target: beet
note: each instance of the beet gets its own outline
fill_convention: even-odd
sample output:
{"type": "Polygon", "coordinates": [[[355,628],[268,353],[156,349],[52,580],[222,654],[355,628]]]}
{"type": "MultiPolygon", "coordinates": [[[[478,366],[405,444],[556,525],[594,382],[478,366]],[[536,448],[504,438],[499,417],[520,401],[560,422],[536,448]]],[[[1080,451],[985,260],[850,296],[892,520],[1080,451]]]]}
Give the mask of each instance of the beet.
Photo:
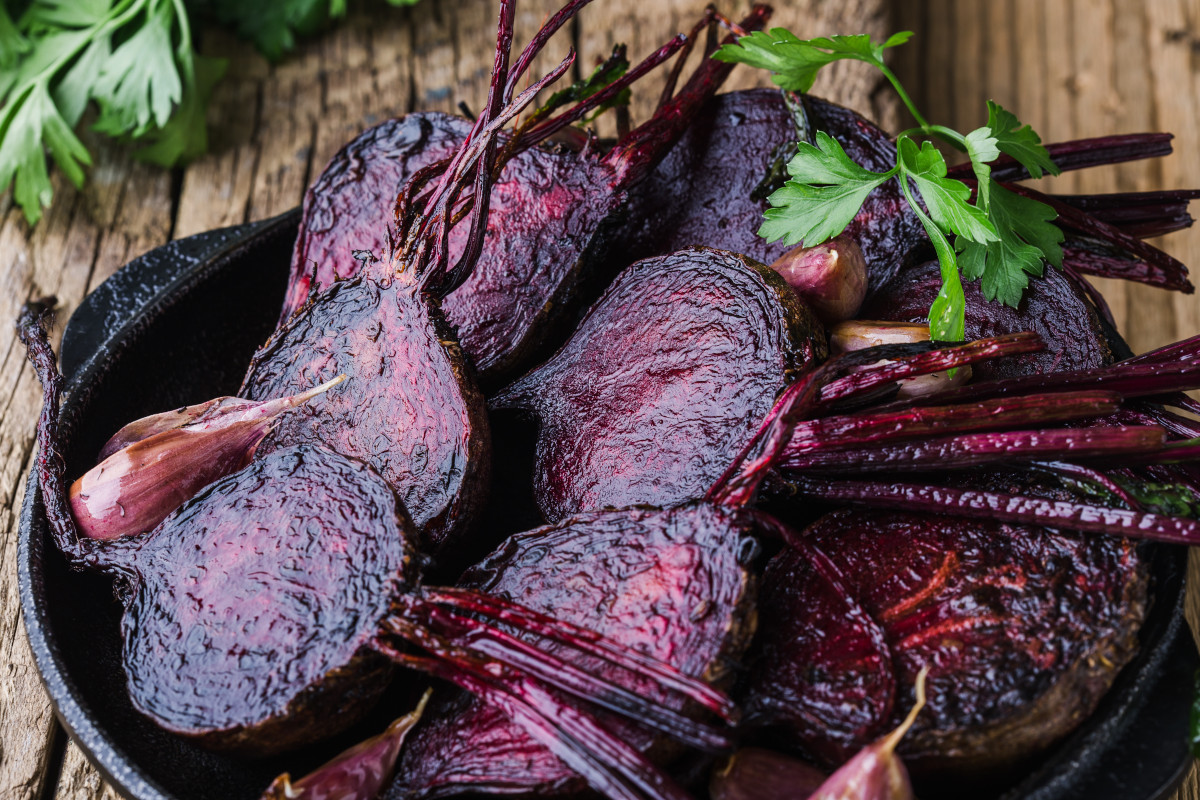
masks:
{"type": "MultiPolygon", "coordinates": [[[[1113,356],[1097,312],[1080,289],[1058,270],[1048,267],[1042,277],[1031,281],[1018,308],[984,300],[977,282],[964,283],[966,336],[968,340],[1021,331],[1035,331],[1047,345],[1045,351],[1016,356],[973,366],[976,382],[1028,375],[1099,367],[1113,362],[1113,356]]],[[[925,322],[929,309],[941,286],[938,262],[927,262],[904,269],[869,298],[860,313],[860,318],[910,322],[925,322]]]]}
{"type": "Polygon", "coordinates": [[[291,393],[286,387],[308,385],[314,376],[347,374],[349,380],[284,418],[259,446],[259,455],[299,443],[320,443],[340,453],[362,459],[376,469],[401,496],[406,510],[421,532],[423,552],[437,554],[462,534],[486,491],[491,458],[485,404],[471,377],[464,357],[435,305],[399,278],[383,285],[365,275],[337,283],[293,315],[255,355],[240,393],[245,398],[269,398],[291,393]]]}
{"type": "Polygon", "coordinates": [[[122,630],[129,693],[136,708],[169,730],[196,739],[205,746],[251,754],[282,751],[336,733],[360,718],[387,685],[391,665],[369,648],[394,596],[413,587],[413,528],[388,485],[363,465],[321,448],[303,447],[280,451],[215,484],[161,524],[135,548],[127,549],[132,575],[122,630]]]}
{"type": "Polygon", "coordinates": [[[823,553],[801,543],[799,548],[789,550],[771,561],[764,575],[758,611],[763,624],[755,648],[757,658],[748,677],[744,708],[747,726],[769,730],[770,746],[805,752],[829,765],[844,762],[864,743],[881,733],[895,706],[896,679],[883,629],[848,592],[845,578],[823,553]]]}
{"type": "MultiPolygon", "coordinates": [[[[648,121],[604,154],[591,145],[579,151],[564,147],[527,149],[508,162],[492,189],[486,235],[479,264],[463,284],[444,300],[444,311],[486,385],[510,378],[545,353],[546,343],[562,336],[581,303],[616,272],[605,255],[626,214],[627,194],[660,159],[731,70],[731,65],[706,59],[691,80],[648,121]]],[[[337,154],[306,195],[304,218],[293,258],[283,319],[296,312],[310,291],[327,287],[335,277],[355,276],[369,261],[360,252],[368,249],[378,256],[387,250],[386,226],[393,214],[392,201],[417,171],[449,153],[470,129],[470,123],[438,115],[409,115],[364,132],[337,154]]],[[[743,31],[761,29],[770,11],[759,5],[740,24],[743,31]]],[[[450,252],[455,258],[466,249],[468,234],[462,230],[450,235],[450,252]]]]}
{"type": "MultiPolygon", "coordinates": [[[[358,273],[363,263],[354,256],[384,258],[389,249],[387,226],[399,188],[421,170],[453,155],[467,138],[473,124],[468,120],[438,112],[417,112],[386,121],[363,132],[337,152],[305,193],[302,216],[293,254],[280,325],[302,308],[312,292],[330,287],[337,277],[348,278],[358,273]]],[[[533,159],[533,155],[523,154],[516,160],[533,159]]]]}
{"type": "MultiPolygon", "coordinates": [[[[1066,535],[1044,529],[920,514],[843,510],[824,517],[806,531],[806,540],[838,568],[850,593],[883,628],[896,672],[897,698],[888,721],[893,726],[912,704],[915,678],[921,667],[928,667],[928,705],[899,749],[906,761],[918,771],[998,768],[1008,766],[1053,744],[1087,716],[1136,649],[1136,633],[1146,610],[1146,569],[1129,541],[1111,537],[1066,535]]],[[[785,551],[772,562],[764,579],[763,597],[783,600],[764,611],[760,636],[764,652],[789,645],[792,640],[840,633],[840,626],[822,624],[825,617],[800,602],[787,602],[793,587],[810,570],[801,552],[785,551]]],[[[750,691],[776,696],[783,691],[803,688],[787,670],[771,669],[766,660],[750,691]]]]}
{"type": "Polygon", "coordinates": [[[723,472],[758,427],[776,396],[796,374],[825,356],[825,338],[819,324],[777,273],[745,257],[703,247],[637,263],[623,272],[585,318],[573,336],[554,357],[493,399],[493,406],[531,410],[540,421],[535,472],[535,497],[546,519],[554,521],[584,510],[644,503],[664,507],[700,497],[723,472]]]}
{"type": "MultiPolygon", "coordinates": [[[[704,245],[739,252],[769,265],[790,249],[781,242],[770,243],[757,236],[769,194],[786,180],[785,164],[795,153],[795,141],[820,129],[835,138],[853,161],[870,170],[886,171],[895,166],[895,147],[887,134],[855,112],[809,95],[800,98],[809,133],[801,133],[781,93],[767,88],[727,93],[711,99],[686,133],[635,194],[631,223],[616,258],[623,263],[675,251],[690,245],[704,245]]],[[[889,182],[873,191],[844,233],[861,247],[868,266],[869,291],[874,291],[910,260],[912,250],[929,246],[920,223],[912,213],[895,182],[889,182]]]]}
{"type": "MultiPolygon", "coordinates": [[[[665,511],[635,510],[585,514],[507,539],[496,551],[466,573],[459,584],[585,626],[716,685],[728,682],[731,668],[748,643],[754,627],[754,583],[747,557],[757,550],[750,516],[703,503],[665,511]]],[[[585,788],[580,778],[493,707],[461,695],[434,702],[405,750],[388,798],[434,797],[460,792],[535,795],[575,793],[585,788]]],[[[629,723],[608,716],[604,721],[622,738],[662,759],[666,743],[629,723]]],[[[654,686],[638,687],[654,697],[654,686]]]]}

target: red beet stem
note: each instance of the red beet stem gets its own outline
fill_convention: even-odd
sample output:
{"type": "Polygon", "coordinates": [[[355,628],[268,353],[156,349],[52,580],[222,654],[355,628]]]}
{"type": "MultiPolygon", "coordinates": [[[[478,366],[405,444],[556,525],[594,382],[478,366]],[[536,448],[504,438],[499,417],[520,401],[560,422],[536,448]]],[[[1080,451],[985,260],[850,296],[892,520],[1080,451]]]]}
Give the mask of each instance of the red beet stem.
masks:
{"type": "Polygon", "coordinates": [[[959,469],[1004,464],[1022,460],[1107,458],[1137,456],[1163,451],[1166,444],[1166,433],[1158,426],[1051,429],[970,434],[895,444],[888,443],[864,447],[810,451],[783,459],[778,466],[789,473],[812,470],[823,474],[921,471],[959,469]]]}
{"type": "Polygon", "coordinates": [[[508,76],[503,95],[503,104],[510,103],[522,78],[528,70],[533,60],[554,34],[592,0],[572,0],[563,6],[544,23],[534,35],[513,64],[512,71],[508,76]]]}
{"type": "Polygon", "coordinates": [[[591,630],[537,612],[515,603],[471,590],[446,587],[425,589],[425,598],[431,602],[440,603],[469,612],[482,614],[520,629],[537,634],[585,653],[601,658],[618,667],[654,680],[662,687],[679,693],[730,722],[736,721],[737,708],[726,695],[701,680],[688,676],[669,664],[618,644],[591,630]]]}
{"type": "Polygon", "coordinates": [[[529,736],[546,748],[587,781],[592,788],[608,797],[623,800],[641,800],[660,797],[672,800],[689,800],[687,795],[640,753],[604,728],[590,715],[563,702],[536,682],[494,663],[452,656],[423,657],[402,652],[379,640],[374,646],[396,662],[441,678],[475,695],[488,704],[500,709],[522,728],[529,736]]]}
{"type": "Polygon", "coordinates": [[[937,434],[979,432],[1055,422],[1063,422],[1109,415],[1117,410],[1122,399],[1119,394],[1099,391],[1082,391],[1055,395],[1039,394],[1020,397],[1002,398],[976,403],[909,408],[875,414],[860,414],[830,417],[803,422],[798,425],[788,445],[784,458],[789,459],[811,451],[903,440],[937,434]]]}
{"type": "Polygon", "coordinates": [[[1126,365],[1145,363],[1167,363],[1185,359],[1200,358],[1200,334],[1183,340],[1166,345],[1126,359],[1119,363],[1126,365]]]}
{"type": "MultiPolygon", "coordinates": [[[[1071,206],[1054,197],[1020,185],[1003,184],[1011,191],[1047,204],[1059,214],[1056,224],[1067,230],[1072,230],[1108,243],[1146,262],[1148,268],[1145,273],[1145,279],[1132,278],[1149,284],[1191,294],[1195,289],[1189,280],[1187,267],[1175,258],[1143,241],[1125,233],[1117,228],[1071,206]]],[[[1110,277],[1126,277],[1125,273],[1110,277]]]]}
{"type": "Polygon", "coordinates": [[[678,35],[608,86],[562,113],[519,134],[516,140],[518,149],[523,149],[543,140],[564,127],[580,119],[594,108],[611,99],[631,84],[668,59],[687,44],[686,36],[678,35]]]}
{"type": "Polygon", "coordinates": [[[70,509],[68,494],[69,485],[65,477],[65,460],[60,448],[59,427],[63,381],[46,329],[52,322],[56,297],[47,297],[24,304],[19,314],[16,326],[18,336],[26,348],[28,357],[43,387],[43,402],[37,426],[38,451],[36,461],[37,483],[51,534],[58,548],[72,565],[81,568],[96,568],[102,565],[96,541],[80,536],[70,509]]]}
{"type": "Polygon", "coordinates": [[[1137,511],[1141,510],[1141,504],[1122,487],[1102,472],[1098,470],[1082,465],[1059,461],[1049,461],[1047,462],[1035,462],[1027,466],[1032,470],[1091,484],[1095,487],[1112,494],[1118,498],[1131,509],[1137,511]]]}
{"type": "Polygon", "coordinates": [[[1200,190],[1169,190],[1165,191],[1134,192],[1088,195],[1052,195],[1059,201],[1071,206],[1121,230],[1128,235],[1144,238],[1161,235],[1190,227],[1194,221],[1187,209],[1191,200],[1200,198],[1200,190]]]}
{"type": "MultiPolygon", "coordinates": [[[[1052,393],[1091,389],[1115,392],[1126,398],[1149,397],[1200,388],[1200,359],[1190,358],[1169,363],[1150,361],[1128,361],[1090,369],[1035,375],[971,384],[949,390],[937,399],[945,402],[964,402],[1031,393],[1052,393]]],[[[910,402],[922,402],[918,399],[910,402]]]]}
{"type": "MultiPolygon", "coordinates": [[[[616,179],[614,185],[618,188],[635,184],[652,169],[669,146],[681,135],[705,101],[713,95],[730,73],[733,64],[706,58],[678,94],[660,107],[651,118],[627,135],[603,159],[613,168],[616,179]]],[[[772,12],[769,6],[760,4],[754,6],[748,16],[738,24],[743,32],[755,31],[764,27],[772,12]]],[[[733,34],[725,39],[728,44],[736,41],[737,35],[733,34]]]]}
{"type": "MultiPolygon", "coordinates": [[[[1172,151],[1171,141],[1174,135],[1167,133],[1137,133],[1075,140],[1045,145],[1054,163],[1063,171],[1068,171],[1169,155],[1172,151]]],[[[1016,181],[1030,178],[1030,173],[1018,162],[1008,155],[1002,155],[991,164],[993,180],[1002,181],[1016,181]]],[[[970,163],[949,168],[947,176],[960,179],[973,177],[970,163]]]]}
{"type": "MultiPolygon", "coordinates": [[[[427,623],[435,624],[444,643],[472,654],[495,660],[580,699],[638,722],[668,735],[689,746],[711,753],[729,752],[733,747],[733,740],[716,729],[684,715],[665,705],[642,697],[612,680],[592,674],[544,650],[474,618],[436,607],[428,607],[427,623]]],[[[393,632],[411,639],[405,631],[412,623],[392,619],[386,623],[393,632]]]]}
{"type": "MultiPolygon", "coordinates": [[[[904,378],[943,371],[998,357],[1035,352],[1044,349],[1044,344],[1036,333],[1020,332],[932,350],[914,355],[890,359],[890,363],[880,364],[846,376],[831,383],[821,391],[820,401],[823,407],[861,394],[904,378]]],[[[951,390],[928,400],[952,398],[961,390],[951,390]]],[[[869,355],[882,350],[870,348],[854,352],[869,355]]]]}
{"type": "Polygon", "coordinates": [[[798,477],[791,482],[798,493],[828,501],[899,510],[908,510],[1107,534],[1189,545],[1200,544],[1200,522],[1190,519],[1081,503],[1034,498],[1004,493],[953,488],[931,485],[858,481],[835,481],[798,477]]]}

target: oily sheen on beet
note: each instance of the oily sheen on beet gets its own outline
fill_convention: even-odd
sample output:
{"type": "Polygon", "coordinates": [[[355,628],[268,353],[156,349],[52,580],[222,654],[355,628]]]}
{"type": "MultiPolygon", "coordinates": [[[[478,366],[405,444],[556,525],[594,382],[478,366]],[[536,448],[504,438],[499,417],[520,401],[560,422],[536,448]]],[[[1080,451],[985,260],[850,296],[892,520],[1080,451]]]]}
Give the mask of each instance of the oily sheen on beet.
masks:
{"type": "MultiPolygon", "coordinates": [[[[820,129],[835,138],[853,161],[870,170],[885,171],[895,166],[895,148],[890,136],[857,113],[807,94],[796,99],[808,132],[798,129],[796,117],[778,90],[756,89],[722,94],[710,99],[694,123],[633,196],[633,212],[615,258],[625,263],[695,245],[706,245],[742,253],[768,264],[791,248],[780,242],[770,243],[756,235],[768,204],[765,198],[787,178],[785,164],[796,153],[795,143],[820,129]]],[[[861,247],[868,266],[869,290],[877,289],[927,243],[919,221],[911,212],[894,182],[888,182],[871,193],[845,233],[861,247]]]]}
{"type": "Polygon", "coordinates": [[[638,263],[625,270],[590,311],[566,345],[546,363],[492,399],[494,407],[527,409],[540,420],[535,471],[535,497],[545,517],[552,521],[586,510],[642,504],[669,506],[702,496],[757,429],[778,394],[800,370],[825,356],[826,345],[821,327],[779,275],[745,256],[706,248],[696,248],[638,263]]]}
{"type": "Polygon", "coordinates": [[[423,550],[434,555],[460,534],[486,490],[489,465],[489,436],[483,399],[469,375],[465,359],[433,301],[402,276],[381,282],[362,274],[317,295],[283,325],[254,356],[240,394],[251,399],[277,397],[292,393],[287,387],[316,385],[344,373],[350,379],[299,411],[282,419],[258,448],[259,454],[302,443],[317,443],[369,463],[398,492],[410,517],[420,530],[423,550]]]}
{"type": "Polygon", "coordinates": [[[135,706],[170,731],[199,740],[204,746],[252,754],[279,752],[330,735],[351,724],[370,708],[391,675],[390,664],[367,648],[396,593],[410,588],[413,530],[389,485],[364,465],[319,447],[304,446],[277,451],[209,487],[125,553],[129,587],[122,630],[129,694],[135,706]]]}
{"type": "MultiPolygon", "coordinates": [[[[926,666],[928,704],[899,748],[907,763],[918,771],[1001,768],[1053,744],[1088,715],[1136,649],[1136,633],[1146,610],[1146,572],[1131,542],[1113,537],[1061,534],[1030,526],[1014,526],[933,515],[844,509],[825,516],[804,533],[809,544],[837,567],[850,594],[882,626],[896,675],[896,702],[876,726],[891,728],[912,705],[916,674],[926,666]]],[[[838,634],[842,626],[813,609],[814,594],[796,588],[809,569],[800,552],[785,550],[771,562],[763,579],[760,637],[755,646],[765,655],[751,678],[746,703],[760,707],[792,692],[804,699],[803,671],[791,668],[777,658],[797,641],[838,634]]],[[[804,745],[811,752],[820,752],[821,745],[804,745]]]]}
{"type": "MultiPolygon", "coordinates": [[[[717,686],[727,681],[754,628],[754,582],[749,563],[755,552],[753,516],[706,503],[668,510],[627,510],[577,515],[556,524],[511,537],[483,561],[466,572],[460,584],[584,626],[717,686]]],[[[492,707],[465,695],[434,702],[406,748],[387,799],[434,797],[467,792],[545,796],[575,793],[585,788],[579,776],[492,707]]],[[[669,752],[662,737],[607,715],[602,722],[628,741],[660,761],[669,752]]],[[[634,679],[639,689],[655,697],[656,687],[634,679]]]]}

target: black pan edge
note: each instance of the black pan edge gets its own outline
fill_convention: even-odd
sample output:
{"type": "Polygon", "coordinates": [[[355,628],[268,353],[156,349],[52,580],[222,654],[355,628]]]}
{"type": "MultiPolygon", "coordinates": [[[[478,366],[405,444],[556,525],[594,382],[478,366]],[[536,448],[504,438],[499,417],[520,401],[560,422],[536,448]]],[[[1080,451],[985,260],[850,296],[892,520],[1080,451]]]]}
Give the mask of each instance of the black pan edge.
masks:
{"type": "MultiPolygon", "coordinates": [[[[1003,798],[1035,798],[1039,800],[1157,800],[1168,796],[1181,782],[1191,764],[1186,733],[1193,678],[1200,661],[1183,614],[1187,547],[1153,547],[1153,607],[1141,633],[1142,651],[1120,676],[1096,713],[1003,798]]],[[[144,332],[150,320],[170,312],[174,305],[221,272],[245,267],[271,249],[277,252],[294,237],[300,213],[293,211],[264,222],[201,234],[154,250],[125,266],[88,297],[66,326],[62,360],[72,388],[63,412],[96,376],[144,332]]],[[[118,790],[133,800],[172,800],[176,798],[115,743],[80,700],[80,688],[67,670],[48,610],[45,523],[35,479],[32,475],[21,511],[18,550],[18,576],[23,618],[37,665],[58,718],[87,756],[118,790]]]]}

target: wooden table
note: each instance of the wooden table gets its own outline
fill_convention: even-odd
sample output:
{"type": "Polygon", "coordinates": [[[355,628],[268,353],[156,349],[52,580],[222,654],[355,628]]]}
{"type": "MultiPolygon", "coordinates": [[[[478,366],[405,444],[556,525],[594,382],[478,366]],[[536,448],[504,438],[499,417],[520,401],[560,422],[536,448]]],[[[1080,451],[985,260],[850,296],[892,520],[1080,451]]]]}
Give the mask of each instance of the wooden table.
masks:
{"type": "MultiPolygon", "coordinates": [[[[76,192],[56,174],[54,207],[32,232],[5,195],[0,202],[0,319],[12,319],[25,299],[55,293],[63,306],[58,329],[83,296],[130,258],[169,240],[212,228],[271,216],[298,204],[305,187],[342,143],[382,118],[415,109],[454,109],[459,100],[479,109],[486,91],[495,16],[492,0],[424,0],[413,10],[396,10],[376,0],[355,7],[343,26],[306,44],[285,63],[272,67],[222,31],[204,31],[202,51],[230,59],[229,69],[211,108],[211,153],[185,169],[167,172],[136,164],[126,153],[87,136],[97,158],[84,191],[76,192]]],[[[1200,45],[1200,3],[1195,0],[892,0],[778,0],[774,21],[804,35],[912,29],[919,36],[897,54],[896,68],[927,117],[967,131],[984,122],[984,100],[994,98],[1052,140],[1121,132],[1164,130],[1176,132],[1176,154],[1167,159],[1062,176],[1054,190],[1100,192],[1200,186],[1200,74],[1194,64],[1200,45]]],[[[57,725],[39,681],[19,619],[15,565],[17,516],[31,459],[39,388],[9,327],[0,328],[0,523],[8,533],[0,544],[0,799],[116,798],[57,725]]],[[[636,57],[693,23],[706,0],[598,0],[542,62],[560,59],[572,37],[585,69],[622,41],[636,57]]],[[[1200,301],[1138,286],[1106,284],[1103,288],[1135,351],[1200,332],[1200,301]]],[[[893,98],[862,65],[840,65],[818,83],[817,93],[858,109],[894,130],[900,121],[893,98]]],[[[1200,230],[1170,236],[1162,245],[1187,263],[1200,264],[1200,230]]],[[[521,0],[518,42],[535,29],[557,0],[521,0]]],[[[657,78],[650,78],[634,102],[633,119],[643,119],[657,94],[657,78]]],[[[764,82],[762,77],[744,69],[729,82],[735,88],[764,82]]],[[[1197,798],[1194,777],[1180,797],[1197,798]]]]}

